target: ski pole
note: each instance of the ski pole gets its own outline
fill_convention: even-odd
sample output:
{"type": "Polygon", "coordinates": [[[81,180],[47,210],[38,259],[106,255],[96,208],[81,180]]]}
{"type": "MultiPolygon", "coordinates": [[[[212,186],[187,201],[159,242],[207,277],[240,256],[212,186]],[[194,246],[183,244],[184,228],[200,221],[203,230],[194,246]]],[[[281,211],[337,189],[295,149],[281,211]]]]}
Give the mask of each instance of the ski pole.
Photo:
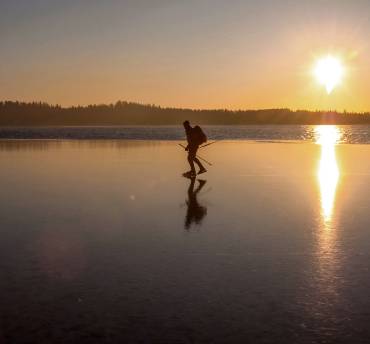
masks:
{"type": "Polygon", "coordinates": [[[199,147],[199,149],[200,149],[213,144],[218,142],[220,141],[216,141],[209,143],[199,147]]]}

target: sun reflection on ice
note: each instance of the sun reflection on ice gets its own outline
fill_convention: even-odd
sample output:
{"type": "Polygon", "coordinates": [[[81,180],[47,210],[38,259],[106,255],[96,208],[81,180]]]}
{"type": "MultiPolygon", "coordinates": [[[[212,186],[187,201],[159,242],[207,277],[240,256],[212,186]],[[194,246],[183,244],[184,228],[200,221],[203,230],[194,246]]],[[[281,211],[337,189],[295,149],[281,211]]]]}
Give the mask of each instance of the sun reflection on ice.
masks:
{"type": "Polygon", "coordinates": [[[315,130],[317,143],[321,146],[321,156],[318,171],[318,178],[320,187],[322,215],[326,224],[331,221],[335,200],[336,190],[340,175],[335,152],[335,146],[339,141],[341,137],[340,130],[335,126],[318,126],[315,130]]]}
{"type": "Polygon", "coordinates": [[[315,275],[315,284],[314,293],[312,297],[312,308],[310,311],[314,313],[318,320],[322,321],[328,316],[336,316],[332,312],[333,307],[338,301],[338,286],[340,282],[339,271],[341,264],[340,244],[334,216],[336,193],[340,175],[339,167],[336,158],[336,146],[341,138],[341,133],[339,128],[335,126],[322,125],[315,128],[316,143],[321,146],[321,155],[318,166],[317,175],[320,192],[321,206],[321,221],[318,222],[316,255],[317,261],[317,272],[315,275]]]}

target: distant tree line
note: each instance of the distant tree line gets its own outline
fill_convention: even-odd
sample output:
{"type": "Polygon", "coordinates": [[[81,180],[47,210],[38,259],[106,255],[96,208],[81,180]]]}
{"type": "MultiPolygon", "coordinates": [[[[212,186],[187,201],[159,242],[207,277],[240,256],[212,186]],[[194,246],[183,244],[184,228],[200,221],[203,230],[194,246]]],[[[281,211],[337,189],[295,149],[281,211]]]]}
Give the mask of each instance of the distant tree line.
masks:
{"type": "Polygon", "coordinates": [[[265,124],[370,124],[370,113],[356,113],[329,111],[307,111],[303,110],[293,111],[289,109],[240,110],[233,111],[224,109],[212,110],[199,110],[175,108],[165,108],[158,106],[121,101],[107,105],[103,104],[97,105],[62,107],[58,105],[51,105],[41,102],[35,102],[1,101],[0,106],[0,126],[82,126],[113,125],[163,125],[180,124],[186,119],[199,124],[230,125],[265,124]]]}

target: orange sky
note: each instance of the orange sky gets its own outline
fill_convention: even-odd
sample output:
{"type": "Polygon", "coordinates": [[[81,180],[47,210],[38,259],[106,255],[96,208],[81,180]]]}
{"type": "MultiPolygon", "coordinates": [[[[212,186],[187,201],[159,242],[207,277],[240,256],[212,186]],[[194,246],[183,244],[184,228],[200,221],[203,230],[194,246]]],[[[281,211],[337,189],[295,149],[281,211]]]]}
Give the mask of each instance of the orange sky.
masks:
{"type": "Polygon", "coordinates": [[[0,3],[0,42],[2,49],[2,62],[0,68],[0,100],[39,100],[66,105],[97,103],[107,103],[124,100],[178,107],[205,108],[228,108],[232,109],[289,107],[295,109],[332,109],[352,111],[370,111],[370,99],[367,91],[370,86],[369,20],[370,2],[360,0],[353,3],[344,0],[280,1],[233,1],[207,0],[171,1],[167,0],[81,1],[31,0],[27,2],[16,0],[8,4],[0,3]],[[313,77],[312,68],[317,58],[329,53],[339,56],[346,67],[345,79],[329,96],[313,77]]]}

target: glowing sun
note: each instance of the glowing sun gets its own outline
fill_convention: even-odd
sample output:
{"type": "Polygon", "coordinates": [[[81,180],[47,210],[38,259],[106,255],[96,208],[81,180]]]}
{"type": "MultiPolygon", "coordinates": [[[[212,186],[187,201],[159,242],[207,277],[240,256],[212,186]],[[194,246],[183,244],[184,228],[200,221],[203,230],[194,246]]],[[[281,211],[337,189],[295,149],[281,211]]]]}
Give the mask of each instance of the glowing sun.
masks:
{"type": "Polygon", "coordinates": [[[320,84],[324,85],[328,94],[330,94],[337,85],[341,83],[344,71],[343,65],[339,59],[329,55],[322,58],[317,61],[314,70],[314,74],[320,84]]]}

